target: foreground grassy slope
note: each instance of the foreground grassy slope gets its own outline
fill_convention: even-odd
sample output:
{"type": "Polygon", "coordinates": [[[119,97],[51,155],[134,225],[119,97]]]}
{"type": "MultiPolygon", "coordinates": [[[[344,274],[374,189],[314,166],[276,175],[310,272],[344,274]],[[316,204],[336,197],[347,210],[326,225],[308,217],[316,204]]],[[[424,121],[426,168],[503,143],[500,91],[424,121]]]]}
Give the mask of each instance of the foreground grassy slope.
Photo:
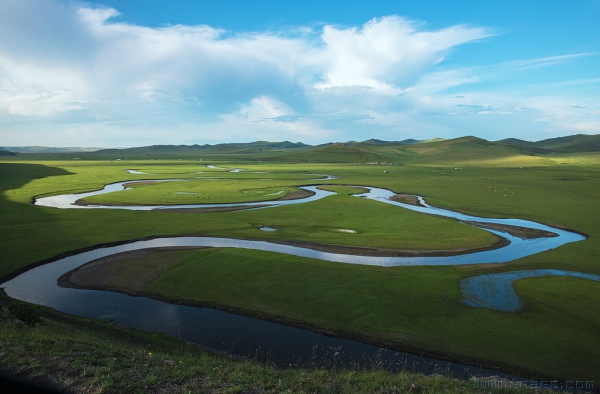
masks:
{"type": "MultiPolygon", "coordinates": [[[[455,170],[457,162],[451,160],[434,166],[389,166],[330,164],[259,164],[221,163],[230,167],[244,166],[253,171],[300,171],[341,175],[340,179],[326,182],[385,187],[395,191],[422,195],[433,204],[479,215],[497,217],[516,217],[569,227],[590,234],[590,239],[506,264],[492,266],[445,268],[428,267],[413,271],[397,269],[405,275],[392,275],[395,287],[414,290],[393,305],[394,316],[381,331],[372,330],[373,335],[393,335],[399,345],[422,344],[426,349],[447,352],[458,358],[468,354],[500,363],[506,360],[545,374],[561,373],[567,379],[600,379],[596,371],[587,366],[597,366],[600,341],[585,332],[600,332],[595,318],[586,320],[585,313],[596,316],[598,309],[595,296],[598,292],[597,283],[585,284],[593,302],[582,301],[572,320],[563,314],[566,305],[579,297],[570,286],[561,287],[552,292],[538,292],[532,282],[524,282],[521,291],[529,309],[515,314],[488,311],[457,306],[458,280],[466,275],[526,268],[557,268],[600,274],[597,258],[600,254],[600,213],[597,207],[600,197],[600,174],[597,154],[577,155],[546,159],[532,167],[482,159],[477,166],[464,166],[462,170],[455,170]],[[447,303],[452,314],[429,315],[411,307],[411,299],[429,299],[432,310],[447,303]],[[530,285],[536,298],[527,298],[530,285]],[[519,341],[520,347],[512,346],[514,337],[519,341]],[[566,376],[561,371],[571,371],[575,376],[566,376]],[[472,345],[487,342],[483,349],[472,345]]],[[[6,160],[0,167],[0,181],[3,192],[0,228],[3,244],[2,274],[6,274],[18,268],[67,251],[96,244],[159,235],[190,234],[228,234],[252,230],[263,237],[271,236],[248,226],[248,211],[201,215],[164,213],[81,210],[60,210],[31,206],[31,197],[43,194],[93,190],[108,182],[130,179],[148,179],[154,176],[125,174],[124,169],[159,163],[151,162],[24,161],[18,157],[6,160]]],[[[340,310],[369,310],[372,298],[350,298],[353,303],[324,306],[318,324],[336,327],[343,319],[327,319],[327,312],[333,316],[340,310]]],[[[252,274],[256,279],[262,274],[266,280],[276,271],[267,268],[252,274]]],[[[293,310],[292,306],[266,304],[267,308],[293,310]]],[[[336,267],[324,265],[320,272],[336,273],[336,267]]],[[[304,299],[299,296],[290,298],[290,304],[300,304],[304,299]]],[[[357,276],[357,266],[343,266],[352,272],[348,276],[357,276]]],[[[190,163],[174,161],[159,164],[176,166],[190,163]]],[[[290,257],[282,256],[278,263],[292,264],[290,257]]],[[[362,329],[358,323],[352,323],[358,333],[362,329]]]]}
{"type": "MultiPolygon", "coordinates": [[[[320,368],[320,360],[314,360],[316,365],[302,367],[294,366],[284,369],[214,355],[163,335],[122,328],[92,319],[75,318],[51,311],[43,311],[42,324],[25,329],[10,324],[4,313],[0,313],[0,332],[2,355],[0,373],[22,379],[41,381],[56,388],[85,393],[142,393],[155,392],[186,393],[190,392],[237,393],[374,393],[388,394],[405,392],[415,383],[426,393],[475,393],[482,391],[476,387],[485,387],[485,382],[467,382],[437,375],[428,376],[410,373],[390,373],[378,368],[376,362],[370,367],[359,370],[320,368]]],[[[526,389],[499,389],[498,393],[527,393],[526,389]]]]}

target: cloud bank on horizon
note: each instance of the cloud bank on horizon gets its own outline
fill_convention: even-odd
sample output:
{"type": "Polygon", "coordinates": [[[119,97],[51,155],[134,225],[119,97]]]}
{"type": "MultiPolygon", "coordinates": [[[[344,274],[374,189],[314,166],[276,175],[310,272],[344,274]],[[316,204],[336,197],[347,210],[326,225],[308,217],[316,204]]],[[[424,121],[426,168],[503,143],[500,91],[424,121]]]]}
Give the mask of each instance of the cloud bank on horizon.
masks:
{"type": "Polygon", "coordinates": [[[0,4],[0,145],[136,146],[155,144],[182,144],[266,140],[317,143],[375,138],[387,140],[475,135],[489,140],[512,137],[534,140],[576,133],[600,134],[600,78],[576,78],[576,73],[561,74],[560,70],[577,68],[581,62],[598,62],[595,52],[552,54],[542,57],[463,65],[452,57],[462,46],[490,46],[502,33],[490,27],[453,24],[437,29],[399,15],[383,16],[364,21],[359,27],[328,24],[307,25],[279,31],[230,31],[206,25],[145,26],[119,20],[119,10],[109,7],[52,0],[8,0],[0,4]],[[539,70],[559,70],[546,74],[539,70]]]}

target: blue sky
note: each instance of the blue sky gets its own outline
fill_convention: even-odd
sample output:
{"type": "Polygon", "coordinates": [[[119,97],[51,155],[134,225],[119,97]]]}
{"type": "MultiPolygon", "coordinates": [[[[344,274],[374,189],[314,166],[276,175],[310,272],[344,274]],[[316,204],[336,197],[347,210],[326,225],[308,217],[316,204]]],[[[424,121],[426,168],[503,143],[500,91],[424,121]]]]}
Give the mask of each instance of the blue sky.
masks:
{"type": "Polygon", "coordinates": [[[50,0],[3,0],[0,4],[0,145],[99,146],[125,146],[291,140],[313,144],[374,138],[388,140],[446,138],[473,135],[490,140],[512,137],[535,140],[580,133],[600,134],[600,1],[464,1],[460,2],[434,1],[189,1],[145,0],[87,2],[50,0]]]}

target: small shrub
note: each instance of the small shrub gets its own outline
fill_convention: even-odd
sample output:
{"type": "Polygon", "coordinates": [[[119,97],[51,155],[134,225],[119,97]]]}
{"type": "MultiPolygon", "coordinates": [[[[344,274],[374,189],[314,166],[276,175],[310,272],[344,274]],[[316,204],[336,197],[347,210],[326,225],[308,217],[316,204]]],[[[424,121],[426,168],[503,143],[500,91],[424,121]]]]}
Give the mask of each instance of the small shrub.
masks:
{"type": "Polygon", "coordinates": [[[41,312],[39,306],[23,302],[17,302],[13,301],[9,306],[10,314],[22,321],[29,326],[34,326],[42,322],[41,317],[41,312]]]}

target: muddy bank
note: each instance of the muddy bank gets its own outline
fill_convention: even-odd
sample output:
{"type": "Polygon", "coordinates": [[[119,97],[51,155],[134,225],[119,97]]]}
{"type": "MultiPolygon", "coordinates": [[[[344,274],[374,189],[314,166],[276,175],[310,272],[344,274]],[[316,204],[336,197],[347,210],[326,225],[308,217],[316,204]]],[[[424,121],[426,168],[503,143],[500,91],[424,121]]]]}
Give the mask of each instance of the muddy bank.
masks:
{"type": "Polygon", "coordinates": [[[305,198],[310,197],[316,194],[315,192],[305,190],[301,189],[296,189],[298,190],[289,193],[283,197],[280,198],[272,201],[277,201],[292,200],[305,198]]]}
{"type": "Polygon", "coordinates": [[[417,206],[424,207],[426,207],[422,204],[421,204],[417,197],[413,195],[407,194],[397,194],[390,198],[390,200],[398,202],[417,206]]]}
{"type": "Polygon", "coordinates": [[[305,248],[331,253],[352,255],[380,257],[425,257],[448,256],[467,254],[483,251],[497,249],[501,248],[510,244],[508,240],[499,236],[496,242],[487,246],[472,248],[465,248],[446,250],[407,250],[383,248],[378,248],[355,246],[317,243],[313,242],[278,240],[269,240],[268,242],[305,248]]]}
{"type": "Polygon", "coordinates": [[[495,230],[502,231],[514,236],[524,239],[546,238],[551,237],[558,237],[558,234],[547,231],[542,230],[523,227],[491,223],[486,223],[474,221],[465,221],[465,223],[478,227],[483,228],[495,230]]]}
{"type": "Polygon", "coordinates": [[[149,180],[147,181],[135,181],[137,182],[124,183],[123,186],[124,188],[128,188],[138,186],[155,185],[159,183],[166,183],[163,181],[158,180],[156,181],[149,180]]]}
{"type": "Polygon", "coordinates": [[[151,282],[163,273],[163,270],[157,270],[150,267],[139,272],[134,278],[130,278],[126,287],[108,285],[121,275],[121,267],[129,261],[136,259],[170,251],[189,250],[203,249],[207,247],[183,247],[168,247],[143,249],[119,253],[94,260],[66,273],[59,278],[57,282],[60,287],[104,289],[109,289],[112,291],[121,291],[126,290],[128,294],[136,294],[144,288],[147,284],[151,282]]]}
{"type": "Polygon", "coordinates": [[[260,205],[249,205],[230,207],[222,207],[200,208],[176,208],[154,209],[153,211],[165,212],[178,213],[202,213],[221,212],[225,212],[242,210],[254,208],[258,208],[270,206],[269,204],[264,204],[260,205]]]}

